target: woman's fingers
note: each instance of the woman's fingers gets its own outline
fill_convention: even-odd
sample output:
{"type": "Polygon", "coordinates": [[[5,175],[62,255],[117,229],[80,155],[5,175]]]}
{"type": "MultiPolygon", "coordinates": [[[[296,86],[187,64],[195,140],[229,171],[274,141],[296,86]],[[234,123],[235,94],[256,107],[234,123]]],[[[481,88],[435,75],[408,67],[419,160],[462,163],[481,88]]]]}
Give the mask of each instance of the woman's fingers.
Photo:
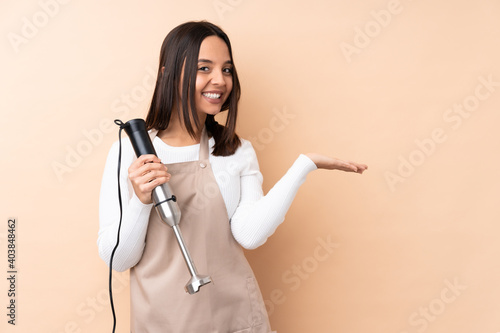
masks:
{"type": "Polygon", "coordinates": [[[129,169],[129,173],[138,169],[149,163],[161,163],[161,161],[157,156],[150,154],[146,155],[142,155],[138,158],[130,165],[129,169]]]}
{"type": "Polygon", "coordinates": [[[169,181],[170,177],[170,175],[167,177],[164,176],[160,177],[156,177],[148,180],[142,181],[141,180],[137,181],[138,187],[139,185],[140,190],[144,195],[149,194],[150,194],[152,190],[156,187],[165,183],[169,181]]]}
{"type": "MultiPolygon", "coordinates": [[[[344,160],[332,159],[335,160],[335,164],[337,165],[337,169],[350,172],[358,172],[358,167],[354,163],[343,161],[344,160]]],[[[335,167],[331,168],[334,169],[335,167]]]]}
{"type": "Polygon", "coordinates": [[[151,193],[154,188],[169,181],[171,176],[167,171],[167,167],[163,164],[162,164],[160,159],[154,155],[143,155],[133,162],[129,168],[129,178],[133,186],[135,193],[142,203],[148,204],[152,202],[151,197],[151,193]]]}
{"type": "Polygon", "coordinates": [[[152,178],[150,179],[160,176],[165,176],[168,174],[167,170],[168,170],[166,166],[164,164],[160,163],[147,163],[140,166],[138,167],[134,170],[129,170],[129,174],[131,177],[138,178],[146,176],[146,178],[152,178]]]}
{"type": "Polygon", "coordinates": [[[153,170],[155,169],[144,172],[145,173],[140,173],[140,171],[136,172],[140,174],[132,175],[130,177],[135,179],[138,183],[143,184],[147,184],[152,182],[156,180],[165,180],[156,185],[162,184],[170,179],[170,174],[164,170],[153,170]]]}
{"type": "Polygon", "coordinates": [[[349,162],[350,164],[355,166],[357,170],[355,172],[362,174],[368,167],[367,165],[354,162],[350,161],[349,162]]]}

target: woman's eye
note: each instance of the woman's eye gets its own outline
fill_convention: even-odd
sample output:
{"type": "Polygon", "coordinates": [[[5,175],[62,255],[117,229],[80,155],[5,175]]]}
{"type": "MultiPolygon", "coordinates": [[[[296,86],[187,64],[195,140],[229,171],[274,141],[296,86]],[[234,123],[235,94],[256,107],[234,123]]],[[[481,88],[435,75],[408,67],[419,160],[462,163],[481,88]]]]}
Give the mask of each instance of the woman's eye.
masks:
{"type": "Polygon", "coordinates": [[[203,71],[207,71],[210,69],[206,66],[203,66],[201,67],[197,70],[203,71]]]}
{"type": "Polygon", "coordinates": [[[231,74],[233,72],[232,69],[233,68],[224,68],[223,71],[225,73],[231,74]]]}

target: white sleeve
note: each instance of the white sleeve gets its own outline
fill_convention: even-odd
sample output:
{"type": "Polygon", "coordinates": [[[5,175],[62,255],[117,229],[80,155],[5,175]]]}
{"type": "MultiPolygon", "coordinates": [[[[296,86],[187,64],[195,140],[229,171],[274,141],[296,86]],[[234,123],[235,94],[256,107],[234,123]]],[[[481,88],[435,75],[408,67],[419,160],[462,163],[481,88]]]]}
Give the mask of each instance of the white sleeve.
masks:
{"type": "MultiPolygon", "coordinates": [[[[113,259],[113,269],[117,271],[124,271],[138,263],[141,258],[145,245],[145,240],[151,208],[152,204],[144,205],[135,194],[128,179],[128,168],[135,158],[134,152],[129,140],[122,138],[122,157],[120,174],[121,196],[122,200],[123,214],[120,235],[120,242],[113,259]]],[[[105,261],[108,266],[112,251],[116,243],[120,214],[119,207],[117,183],[117,170],[119,145],[116,141],[109,152],[104,170],[101,186],[99,202],[99,223],[100,223],[97,242],[100,257],[105,261]]]]}
{"type": "Polygon", "coordinates": [[[255,152],[250,144],[250,152],[244,152],[253,158],[247,159],[248,163],[241,175],[241,193],[240,202],[236,210],[231,219],[231,228],[233,236],[240,245],[247,249],[254,249],[265,243],[268,237],[272,235],[276,229],[284,220],[286,214],[300,186],[305,180],[308,173],[317,169],[313,161],[306,156],[301,154],[286,173],[273,187],[264,197],[262,191],[262,176],[260,172],[255,152]]]}

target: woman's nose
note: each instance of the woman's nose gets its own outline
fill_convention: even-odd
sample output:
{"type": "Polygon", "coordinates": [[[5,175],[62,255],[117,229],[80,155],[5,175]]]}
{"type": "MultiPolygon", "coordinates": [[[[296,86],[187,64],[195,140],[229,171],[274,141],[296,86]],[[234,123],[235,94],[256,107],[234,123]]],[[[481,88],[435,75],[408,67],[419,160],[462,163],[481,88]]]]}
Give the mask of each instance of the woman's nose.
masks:
{"type": "Polygon", "coordinates": [[[225,85],[225,78],[223,72],[218,70],[212,72],[212,76],[211,80],[213,84],[221,85],[225,85]]]}

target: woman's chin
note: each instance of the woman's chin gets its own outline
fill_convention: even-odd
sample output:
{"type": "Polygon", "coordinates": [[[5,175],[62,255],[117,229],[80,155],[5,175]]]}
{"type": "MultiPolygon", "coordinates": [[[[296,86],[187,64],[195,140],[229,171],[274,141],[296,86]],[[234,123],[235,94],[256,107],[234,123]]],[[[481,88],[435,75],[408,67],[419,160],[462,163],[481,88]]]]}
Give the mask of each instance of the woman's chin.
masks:
{"type": "Polygon", "coordinates": [[[203,110],[202,112],[206,115],[210,115],[214,116],[220,113],[221,112],[220,108],[219,110],[203,110]]]}

